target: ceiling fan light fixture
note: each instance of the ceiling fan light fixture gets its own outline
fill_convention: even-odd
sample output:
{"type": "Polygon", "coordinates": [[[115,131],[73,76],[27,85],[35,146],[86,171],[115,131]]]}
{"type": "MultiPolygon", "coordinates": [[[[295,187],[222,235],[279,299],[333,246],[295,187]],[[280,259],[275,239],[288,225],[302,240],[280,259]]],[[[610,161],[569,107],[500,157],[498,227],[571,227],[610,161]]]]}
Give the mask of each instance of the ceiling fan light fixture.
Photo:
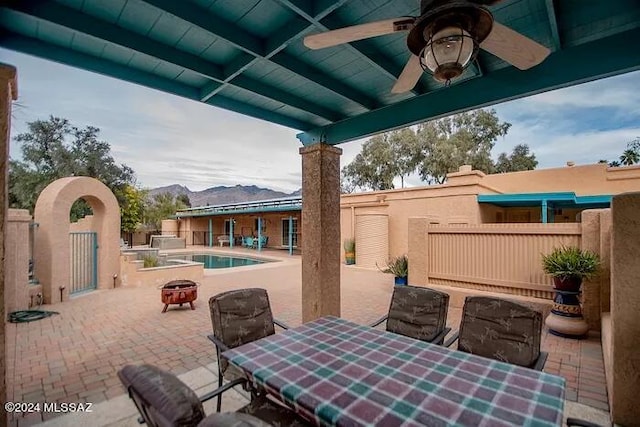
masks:
{"type": "Polygon", "coordinates": [[[434,33],[427,39],[427,43],[420,55],[420,62],[423,68],[434,76],[436,80],[446,83],[455,78],[460,76],[466,67],[472,62],[476,55],[478,50],[478,44],[474,38],[465,30],[456,26],[448,26],[434,33]]]}

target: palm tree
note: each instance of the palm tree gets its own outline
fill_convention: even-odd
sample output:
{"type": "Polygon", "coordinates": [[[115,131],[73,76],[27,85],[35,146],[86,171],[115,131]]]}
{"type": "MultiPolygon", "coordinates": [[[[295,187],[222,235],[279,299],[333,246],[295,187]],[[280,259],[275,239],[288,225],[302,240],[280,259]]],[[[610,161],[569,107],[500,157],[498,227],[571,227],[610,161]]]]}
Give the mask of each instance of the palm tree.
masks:
{"type": "Polygon", "coordinates": [[[640,157],[639,153],[635,150],[629,148],[625,150],[624,151],[620,157],[620,162],[624,165],[632,165],[637,163],[640,161],[640,157]]]}

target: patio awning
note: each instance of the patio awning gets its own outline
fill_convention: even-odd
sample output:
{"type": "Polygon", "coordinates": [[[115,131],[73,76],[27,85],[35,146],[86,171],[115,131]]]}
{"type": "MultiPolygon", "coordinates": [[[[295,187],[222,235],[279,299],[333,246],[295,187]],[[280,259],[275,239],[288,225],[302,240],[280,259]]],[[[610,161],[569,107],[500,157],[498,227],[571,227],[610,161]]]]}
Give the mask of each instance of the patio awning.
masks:
{"type": "Polygon", "coordinates": [[[581,0],[504,0],[489,8],[495,20],[549,48],[552,53],[543,63],[524,72],[483,50],[474,63],[448,87],[424,73],[412,91],[392,95],[391,89],[410,56],[404,31],[313,51],[303,45],[304,35],[397,17],[420,15],[419,0],[369,1],[325,0],[176,1],[172,0],[12,0],[0,2],[0,46],[102,74],[300,130],[299,140],[306,145],[320,143],[337,144],[410,124],[566,86],[640,69],[640,52],[632,42],[640,39],[640,3],[636,0],[587,1],[581,0]]]}
{"type": "Polygon", "coordinates": [[[542,207],[542,223],[548,222],[548,215],[547,210],[553,208],[575,208],[584,209],[607,208],[611,205],[612,195],[600,195],[578,196],[573,192],[553,192],[549,193],[523,193],[501,194],[482,194],[477,196],[478,203],[490,204],[501,207],[542,207]]]}

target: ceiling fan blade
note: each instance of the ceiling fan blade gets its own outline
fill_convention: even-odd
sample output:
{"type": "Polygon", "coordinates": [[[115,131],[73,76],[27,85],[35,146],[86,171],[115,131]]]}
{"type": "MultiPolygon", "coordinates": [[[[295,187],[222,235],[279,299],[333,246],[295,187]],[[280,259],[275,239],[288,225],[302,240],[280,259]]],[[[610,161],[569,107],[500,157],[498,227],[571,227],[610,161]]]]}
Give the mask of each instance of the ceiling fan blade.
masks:
{"type": "Polygon", "coordinates": [[[411,90],[416,85],[423,73],[423,70],[418,56],[412,54],[409,60],[405,66],[402,72],[391,91],[393,93],[404,93],[411,90]]]}
{"type": "Polygon", "coordinates": [[[304,45],[311,49],[320,49],[354,41],[401,31],[407,31],[412,28],[415,18],[409,17],[396,18],[364,24],[352,26],[304,37],[304,45]]]}
{"type": "Polygon", "coordinates": [[[546,47],[523,35],[499,23],[494,22],[492,30],[488,37],[480,44],[481,48],[509,63],[522,70],[528,69],[541,63],[550,54],[550,50],[546,47]]]}

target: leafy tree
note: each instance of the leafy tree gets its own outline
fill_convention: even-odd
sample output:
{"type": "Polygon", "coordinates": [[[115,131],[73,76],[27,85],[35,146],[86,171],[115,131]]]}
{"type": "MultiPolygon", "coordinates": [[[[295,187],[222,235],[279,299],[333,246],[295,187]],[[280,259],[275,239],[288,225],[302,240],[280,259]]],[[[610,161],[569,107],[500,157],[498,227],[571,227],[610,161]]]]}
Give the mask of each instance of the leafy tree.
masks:
{"type": "Polygon", "coordinates": [[[393,180],[396,175],[396,170],[393,165],[394,159],[394,155],[387,133],[375,136],[363,144],[361,152],[355,157],[353,161],[342,169],[343,175],[347,180],[347,185],[354,188],[370,189],[375,190],[384,190],[394,188],[393,180]]]}
{"type": "Polygon", "coordinates": [[[121,224],[121,230],[126,233],[133,233],[142,225],[145,205],[145,200],[147,196],[147,191],[139,189],[126,183],[122,188],[118,190],[118,198],[124,202],[120,202],[121,224]]]}
{"type": "Polygon", "coordinates": [[[531,170],[535,169],[538,163],[533,153],[530,154],[528,145],[524,144],[520,144],[515,146],[511,154],[507,156],[507,153],[501,153],[495,165],[495,172],[501,173],[531,170]]]}
{"type": "Polygon", "coordinates": [[[609,168],[610,167],[620,167],[621,165],[619,161],[615,160],[608,163],[609,168]]]}
{"type": "Polygon", "coordinates": [[[176,201],[180,201],[186,208],[188,208],[192,207],[189,197],[186,193],[183,193],[176,196],[176,201]]]}
{"type": "Polygon", "coordinates": [[[353,161],[342,169],[342,191],[351,192],[357,188],[377,190],[394,189],[393,181],[398,176],[401,180],[401,186],[404,187],[404,178],[414,172],[416,167],[417,140],[415,132],[410,128],[387,132],[373,137],[363,144],[361,153],[356,156],[353,161]]]}
{"type": "Polygon", "coordinates": [[[176,211],[188,207],[178,197],[174,197],[170,192],[155,194],[147,203],[144,210],[144,221],[146,226],[150,229],[157,230],[161,230],[161,226],[162,220],[167,219],[175,215],[176,211]]]}
{"type": "MultiPolygon", "coordinates": [[[[38,120],[28,123],[28,132],[17,135],[14,140],[21,146],[22,160],[11,159],[9,166],[9,198],[11,207],[33,210],[38,196],[45,187],[57,179],[70,176],[88,176],[100,180],[118,196],[124,185],[135,183],[134,171],[126,165],[117,165],[110,152],[110,144],[98,140],[99,128],[88,126],[83,129],[76,128],[66,119],[50,116],[48,120],[38,120]]],[[[82,199],[73,205],[70,215],[72,221],[82,217],[91,212],[90,208],[82,199]]]]}
{"type": "Polygon", "coordinates": [[[511,124],[506,122],[500,122],[495,110],[476,110],[476,111],[455,115],[421,124],[418,129],[417,135],[420,147],[419,162],[417,169],[422,179],[429,183],[444,183],[447,174],[456,171],[462,164],[469,164],[475,169],[489,173],[493,170],[494,166],[490,153],[498,137],[506,135],[511,124]]]}

